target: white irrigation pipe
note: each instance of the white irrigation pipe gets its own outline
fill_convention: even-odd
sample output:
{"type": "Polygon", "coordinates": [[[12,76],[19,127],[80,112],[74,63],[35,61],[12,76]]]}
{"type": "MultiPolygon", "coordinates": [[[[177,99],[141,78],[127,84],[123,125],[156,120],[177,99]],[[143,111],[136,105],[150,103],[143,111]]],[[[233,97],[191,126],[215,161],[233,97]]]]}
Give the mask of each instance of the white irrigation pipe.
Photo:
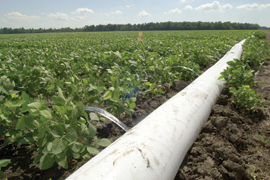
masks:
{"type": "Polygon", "coordinates": [[[124,180],[173,180],[187,152],[195,140],[209,116],[211,109],[224,86],[225,80],[217,80],[223,70],[228,66],[227,62],[235,58],[240,59],[244,40],[237,44],[218,62],[183,90],[154,111],[136,126],[130,130],[104,150],[85,164],[69,177],[66,179],[71,180],[124,180]]]}

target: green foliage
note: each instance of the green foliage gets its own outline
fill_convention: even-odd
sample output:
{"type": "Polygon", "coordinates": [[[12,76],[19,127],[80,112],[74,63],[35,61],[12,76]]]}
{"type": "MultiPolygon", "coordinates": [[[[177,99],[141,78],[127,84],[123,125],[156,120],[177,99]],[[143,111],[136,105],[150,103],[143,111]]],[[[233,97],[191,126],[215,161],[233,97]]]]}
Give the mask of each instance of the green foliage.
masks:
{"type": "Polygon", "coordinates": [[[255,37],[259,39],[266,39],[266,34],[262,31],[255,31],[254,34],[255,37]]]}
{"type": "Polygon", "coordinates": [[[251,86],[254,85],[254,76],[253,72],[248,65],[249,64],[245,64],[241,61],[237,59],[232,60],[234,61],[230,61],[226,63],[229,65],[222,73],[221,71],[221,76],[217,79],[222,79],[224,78],[229,86],[235,88],[241,87],[243,85],[247,85],[251,86]]]}
{"type": "Polygon", "coordinates": [[[243,46],[243,48],[244,52],[242,56],[242,61],[246,64],[248,64],[252,69],[256,70],[263,65],[264,60],[265,56],[269,56],[270,50],[267,41],[263,41],[258,39],[254,37],[251,37],[247,39],[243,46]]]}
{"type": "Polygon", "coordinates": [[[224,78],[227,82],[227,84],[230,88],[230,92],[233,94],[230,100],[236,104],[239,109],[245,109],[255,111],[256,107],[261,107],[265,105],[265,103],[262,103],[262,98],[254,89],[250,88],[255,85],[254,79],[255,77],[255,70],[256,70],[263,65],[263,57],[269,52],[269,48],[267,42],[258,40],[257,38],[251,37],[244,42],[243,48],[244,51],[242,56],[242,60],[235,59],[226,63],[230,66],[223,71],[218,79],[222,79],[224,78]]]}
{"type": "Polygon", "coordinates": [[[61,88],[58,88],[58,93],[52,97],[52,109],[49,108],[42,95],[38,96],[38,101],[34,101],[30,96],[24,93],[20,96],[6,92],[14,92],[15,83],[10,83],[9,79],[5,77],[2,77],[9,86],[2,85],[2,93],[8,95],[2,101],[0,112],[1,135],[8,137],[6,142],[2,146],[13,143],[16,144],[27,144],[31,145],[31,149],[35,149],[38,154],[33,163],[39,163],[39,167],[43,170],[52,167],[55,162],[64,168],[68,168],[68,160],[71,158],[88,158],[90,153],[97,154],[99,151],[96,146],[108,146],[111,142],[106,139],[98,139],[96,136],[96,129],[91,122],[88,121],[88,116],[84,110],[84,104],[80,102],[75,104],[72,102],[73,97],[66,98],[61,88]],[[36,146],[32,143],[36,142],[36,146]],[[85,118],[81,117],[83,114],[85,118]]]}
{"type": "Polygon", "coordinates": [[[4,178],[4,172],[2,171],[1,170],[2,167],[6,167],[10,162],[12,160],[8,159],[1,159],[0,162],[0,178],[4,178]]]}
{"type": "Polygon", "coordinates": [[[240,109],[245,109],[254,111],[256,107],[261,107],[265,105],[265,103],[262,103],[262,97],[258,94],[257,94],[255,90],[249,87],[251,86],[248,85],[243,85],[237,88],[237,89],[233,87],[230,87],[230,91],[233,95],[230,100],[233,102],[235,102],[237,107],[240,109]]]}
{"type": "Polygon", "coordinates": [[[169,32],[144,32],[142,41],[138,42],[137,32],[82,33],[14,35],[10,36],[0,35],[0,135],[6,139],[2,147],[11,144],[28,144],[28,149],[35,150],[38,154],[34,160],[34,164],[39,163],[40,169],[49,169],[55,162],[66,169],[71,158],[89,158],[89,153],[94,154],[99,153],[98,146],[106,146],[111,143],[107,140],[98,138],[96,129],[92,121],[98,121],[99,117],[95,113],[90,114],[91,122],[84,110],[85,106],[90,105],[105,107],[107,111],[118,116],[122,114],[131,114],[135,109],[138,96],[149,97],[164,93],[163,84],[167,83],[171,86],[178,80],[193,80],[197,74],[203,73],[199,70],[210,62],[218,60],[238,41],[251,34],[251,31],[180,31],[171,31],[169,32]],[[188,68],[173,68],[179,66],[188,68]]]}

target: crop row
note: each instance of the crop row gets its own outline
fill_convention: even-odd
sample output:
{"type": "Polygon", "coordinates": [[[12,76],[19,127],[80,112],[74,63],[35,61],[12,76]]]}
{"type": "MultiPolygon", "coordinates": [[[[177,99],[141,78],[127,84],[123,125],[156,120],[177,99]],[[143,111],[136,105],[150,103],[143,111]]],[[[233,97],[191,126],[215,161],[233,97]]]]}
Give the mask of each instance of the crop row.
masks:
{"type": "Polygon", "coordinates": [[[6,139],[1,148],[9,144],[27,144],[29,149],[37,151],[37,155],[34,161],[42,169],[49,169],[55,161],[64,168],[68,168],[68,162],[73,158],[89,158],[89,153],[98,154],[98,146],[107,146],[110,142],[106,139],[99,139],[96,135],[96,129],[91,121],[99,119],[92,112],[90,120],[84,110],[85,105],[99,106],[116,115],[123,113],[131,114],[136,106],[137,97],[149,97],[164,93],[164,88],[162,84],[167,83],[173,87],[176,80],[192,80],[199,74],[203,73],[202,68],[219,59],[237,42],[251,35],[253,31],[205,31],[179,32],[169,31],[167,32],[145,32],[138,37],[137,32],[80,33],[46,34],[14,35],[6,35],[0,36],[0,135],[6,139]]]}
{"type": "Polygon", "coordinates": [[[255,80],[255,76],[258,72],[259,68],[264,64],[264,58],[269,58],[270,51],[267,41],[263,40],[266,36],[263,32],[259,31],[253,37],[249,37],[246,41],[243,46],[243,52],[241,60],[234,59],[228,62],[229,67],[222,72],[219,79],[224,78],[226,81],[232,96],[231,96],[230,100],[242,111],[246,111],[246,110],[254,112],[257,111],[258,107],[261,107],[265,105],[265,103],[260,95],[256,93],[255,88],[257,84],[255,80]]]}

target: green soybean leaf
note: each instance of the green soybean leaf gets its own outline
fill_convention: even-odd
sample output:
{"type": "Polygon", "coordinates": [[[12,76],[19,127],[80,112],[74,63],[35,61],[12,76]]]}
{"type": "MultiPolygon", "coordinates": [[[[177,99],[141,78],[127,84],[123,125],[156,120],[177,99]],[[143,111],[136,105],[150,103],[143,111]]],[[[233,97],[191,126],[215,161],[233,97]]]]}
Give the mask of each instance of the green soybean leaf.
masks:
{"type": "Polygon", "coordinates": [[[90,73],[89,77],[90,83],[93,84],[94,84],[95,80],[95,76],[94,78],[90,73]]]}
{"type": "Polygon", "coordinates": [[[69,105],[70,103],[70,102],[75,98],[71,97],[67,99],[65,105],[69,105]]]}
{"type": "Polygon", "coordinates": [[[61,89],[61,88],[58,87],[58,96],[62,98],[64,101],[65,99],[65,98],[61,89]]]}
{"type": "Polygon", "coordinates": [[[216,80],[220,80],[224,78],[225,77],[221,76],[216,80]]]}
{"type": "Polygon", "coordinates": [[[71,120],[74,122],[76,122],[79,115],[78,113],[78,109],[77,108],[73,108],[71,112],[71,120]]]}
{"type": "Polygon", "coordinates": [[[1,101],[6,97],[1,95],[0,97],[0,101],[1,101]]]}
{"type": "Polygon", "coordinates": [[[40,158],[40,162],[39,167],[41,170],[45,170],[48,169],[53,166],[54,162],[54,155],[52,154],[45,154],[40,158]]]}
{"type": "Polygon", "coordinates": [[[96,114],[96,113],[91,112],[90,115],[90,119],[93,120],[99,121],[99,118],[96,114]]]}
{"type": "Polygon", "coordinates": [[[22,106],[22,104],[26,101],[22,100],[17,100],[19,101],[6,101],[4,104],[5,106],[10,107],[18,107],[22,106]]]}
{"type": "Polygon", "coordinates": [[[67,130],[66,137],[67,141],[71,143],[76,141],[78,138],[78,136],[76,130],[73,128],[71,128],[67,130]]]}
{"type": "Polygon", "coordinates": [[[89,92],[90,91],[97,89],[97,86],[92,84],[88,85],[90,86],[89,88],[89,92]]]}
{"type": "Polygon", "coordinates": [[[55,158],[56,162],[61,166],[66,169],[68,169],[68,164],[67,155],[65,154],[60,153],[62,154],[57,154],[55,158]]]}
{"type": "Polygon", "coordinates": [[[50,126],[50,132],[54,137],[58,138],[63,136],[64,134],[64,130],[62,126],[58,125],[57,125],[50,126]]]}
{"type": "Polygon", "coordinates": [[[19,130],[25,130],[26,126],[27,126],[24,121],[24,117],[25,116],[21,117],[18,121],[16,125],[16,129],[19,130]]]}
{"type": "Polygon", "coordinates": [[[36,141],[32,138],[34,137],[25,137],[21,138],[18,142],[20,144],[31,144],[35,142],[36,141]]]}
{"type": "Polygon", "coordinates": [[[85,159],[89,159],[90,157],[90,156],[88,152],[89,151],[85,151],[81,153],[82,158],[85,159]]]}
{"type": "Polygon", "coordinates": [[[74,94],[77,90],[77,87],[73,84],[72,84],[68,86],[67,89],[70,95],[74,94]]]}
{"type": "Polygon", "coordinates": [[[81,158],[81,154],[79,153],[73,153],[73,158],[77,159],[81,158]]]}
{"type": "Polygon", "coordinates": [[[47,91],[51,91],[55,89],[55,86],[54,85],[50,85],[50,87],[49,85],[47,89],[46,87],[47,91]]]}
{"type": "Polygon", "coordinates": [[[97,131],[94,125],[90,123],[89,124],[89,130],[91,135],[94,136],[96,135],[97,131]]]}
{"type": "Polygon", "coordinates": [[[66,102],[65,101],[64,99],[58,96],[52,96],[52,100],[54,104],[60,106],[64,106],[66,102]]]}
{"type": "Polygon", "coordinates": [[[113,74],[113,71],[111,69],[107,69],[108,73],[113,74]]]}
{"type": "Polygon", "coordinates": [[[110,98],[111,98],[112,94],[112,92],[111,91],[107,91],[103,96],[104,100],[106,100],[110,98]]]}
{"type": "Polygon", "coordinates": [[[82,80],[84,84],[88,84],[88,80],[86,79],[82,79],[82,80]]]}
{"type": "MultiPolygon", "coordinates": [[[[80,112],[82,113],[87,121],[88,121],[88,117],[89,118],[86,112],[84,111],[80,112]]],[[[82,117],[81,116],[81,118],[82,118],[82,117]]],[[[84,119],[84,118],[83,117],[83,119],[84,119]]]]}
{"type": "Polygon", "coordinates": [[[106,139],[107,138],[103,138],[97,141],[99,142],[97,143],[98,145],[103,146],[105,147],[110,145],[111,144],[110,140],[106,139]]]}
{"type": "Polygon", "coordinates": [[[91,146],[87,146],[87,151],[92,154],[95,155],[99,153],[99,150],[95,147],[91,146]]]}
{"type": "Polygon", "coordinates": [[[40,110],[42,106],[43,105],[39,102],[34,102],[30,104],[28,104],[28,106],[30,109],[34,109],[31,111],[35,112],[40,110]]]}
{"type": "Polygon", "coordinates": [[[22,95],[22,99],[26,101],[29,101],[33,99],[31,98],[30,97],[27,93],[23,92],[22,95]]]}
{"type": "Polygon", "coordinates": [[[114,88],[117,88],[118,86],[118,81],[116,77],[111,77],[111,83],[114,88]]]}
{"type": "Polygon", "coordinates": [[[78,123],[83,124],[87,123],[86,122],[86,121],[83,117],[80,117],[79,121],[78,119],[78,123]]]}
{"type": "Polygon", "coordinates": [[[4,127],[0,127],[0,136],[3,135],[6,130],[6,128],[4,127]]]}
{"type": "Polygon", "coordinates": [[[114,91],[116,89],[114,87],[110,87],[109,90],[114,91]]]}
{"type": "Polygon", "coordinates": [[[11,160],[9,159],[1,159],[0,162],[0,170],[1,168],[1,167],[5,167],[9,164],[11,160]]]}
{"type": "Polygon", "coordinates": [[[119,101],[119,91],[118,90],[114,90],[112,93],[112,96],[113,100],[118,101],[119,101]]]}
{"type": "Polygon", "coordinates": [[[67,146],[67,142],[66,142],[62,139],[55,139],[57,140],[53,141],[52,146],[52,153],[54,154],[58,154],[65,150],[65,149],[67,146]]]}
{"type": "Polygon", "coordinates": [[[10,94],[2,87],[0,87],[0,92],[2,92],[6,94],[6,95],[10,94]]]}
{"type": "Polygon", "coordinates": [[[40,110],[40,115],[44,116],[46,119],[51,119],[52,117],[51,112],[47,110],[42,110],[41,112],[40,110]]]}
{"type": "Polygon", "coordinates": [[[105,84],[101,81],[98,82],[98,86],[97,90],[100,91],[104,90],[105,86],[105,84]]]}
{"type": "Polygon", "coordinates": [[[39,125],[38,121],[34,119],[34,116],[30,115],[26,115],[24,116],[23,117],[24,121],[27,126],[32,129],[38,127],[39,125]]]}
{"type": "Polygon", "coordinates": [[[54,105],[54,108],[61,114],[66,114],[67,108],[63,106],[54,105]]]}
{"type": "Polygon", "coordinates": [[[79,153],[83,151],[84,151],[84,147],[85,147],[83,144],[76,142],[74,143],[70,146],[71,150],[75,152],[75,153],[79,153]]]}
{"type": "Polygon", "coordinates": [[[33,164],[34,165],[38,163],[43,155],[42,154],[38,154],[34,159],[33,164]]]}
{"type": "Polygon", "coordinates": [[[120,114],[124,112],[125,112],[125,108],[121,107],[118,107],[116,111],[118,111],[116,112],[120,114]]]}
{"type": "Polygon", "coordinates": [[[134,109],[136,107],[136,103],[135,102],[132,102],[131,104],[130,102],[129,109],[134,109]]]}

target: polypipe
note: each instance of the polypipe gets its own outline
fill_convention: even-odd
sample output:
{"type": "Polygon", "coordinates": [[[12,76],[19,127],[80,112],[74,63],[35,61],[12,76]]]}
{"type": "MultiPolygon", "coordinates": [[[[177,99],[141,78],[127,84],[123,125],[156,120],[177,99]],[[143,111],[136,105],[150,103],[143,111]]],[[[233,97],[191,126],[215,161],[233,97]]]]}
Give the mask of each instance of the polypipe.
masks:
{"type": "Polygon", "coordinates": [[[158,108],[137,125],[130,130],[109,146],[81,167],[66,179],[71,180],[137,180],[169,180],[174,178],[187,152],[197,137],[208,118],[212,108],[225,85],[225,80],[217,80],[223,70],[228,66],[227,62],[235,58],[240,59],[242,52],[242,45],[245,40],[237,44],[220,60],[213,66],[195,80],[188,86],[165,103],[158,108]]]}

